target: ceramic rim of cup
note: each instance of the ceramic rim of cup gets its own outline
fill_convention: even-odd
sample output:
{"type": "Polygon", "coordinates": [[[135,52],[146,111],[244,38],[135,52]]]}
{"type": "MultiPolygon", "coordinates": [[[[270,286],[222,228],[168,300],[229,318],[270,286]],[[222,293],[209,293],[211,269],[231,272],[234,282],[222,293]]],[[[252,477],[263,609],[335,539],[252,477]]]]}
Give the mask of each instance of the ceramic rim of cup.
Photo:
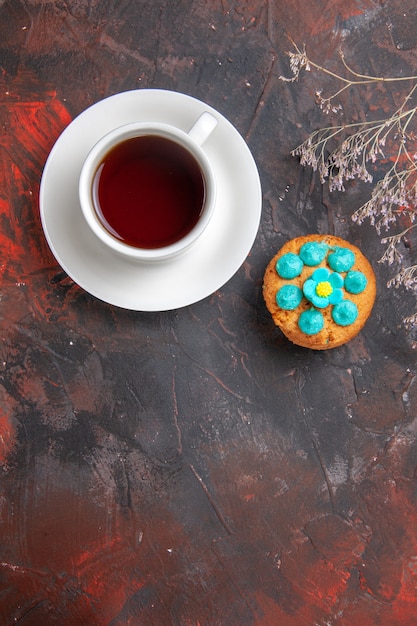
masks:
{"type": "Polygon", "coordinates": [[[215,180],[210,163],[203,149],[184,131],[168,124],[156,122],[139,122],[124,125],[109,132],[98,141],[89,152],[82,167],[79,182],[79,195],[82,212],[92,232],[108,247],[127,258],[145,261],[155,261],[168,259],[181,253],[191,246],[205,230],[212,216],[216,198],[215,180]],[[108,152],[117,145],[129,139],[148,135],[155,135],[169,139],[184,147],[197,161],[203,175],[205,191],[204,207],[197,223],[189,232],[176,242],[159,248],[145,248],[137,247],[121,242],[108,231],[100,221],[94,207],[92,190],[94,177],[101,162],[108,152]]]}

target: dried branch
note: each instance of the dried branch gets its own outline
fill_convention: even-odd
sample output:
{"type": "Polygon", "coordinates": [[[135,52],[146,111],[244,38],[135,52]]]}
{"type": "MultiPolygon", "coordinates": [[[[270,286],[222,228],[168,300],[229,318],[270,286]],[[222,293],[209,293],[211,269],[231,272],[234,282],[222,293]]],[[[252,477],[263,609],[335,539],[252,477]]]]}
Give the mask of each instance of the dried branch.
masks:
{"type": "MultiPolygon", "coordinates": [[[[372,167],[378,161],[389,167],[383,178],[375,184],[370,199],[353,213],[352,219],[360,224],[368,219],[380,235],[383,230],[388,231],[399,221],[407,219],[410,225],[400,233],[382,238],[380,243],[388,245],[379,262],[402,264],[403,256],[399,248],[404,236],[417,225],[417,153],[415,149],[417,138],[412,129],[417,111],[417,106],[409,106],[417,91],[417,76],[398,77],[370,76],[358,73],[347,64],[344,54],[340,53],[342,64],[347,76],[334,72],[315,62],[308,56],[305,46],[301,48],[292,42],[295,51],[289,52],[291,77],[280,76],[281,80],[288,82],[298,81],[302,70],[309,71],[315,70],[330,76],[342,85],[325,98],[321,89],[316,91],[316,100],[322,112],[336,114],[343,110],[338,98],[349,88],[373,84],[387,84],[397,82],[410,82],[411,86],[399,107],[388,117],[374,121],[350,123],[329,126],[313,131],[306,140],[293,150],[291,154],[300,158],[301,165],[310,167],[319,173],[321,184],[328,183],[330,191],[344,191],[346,182],[356,178],[366,182],[373,182],[372,167]]],[[[417,291],[417,264],[402,269],[388,282],[388,286],[401,287],[417,291]]],[[[408,327],[417,325],[417,313],[408,317],[404,321],[408,327]]]]}

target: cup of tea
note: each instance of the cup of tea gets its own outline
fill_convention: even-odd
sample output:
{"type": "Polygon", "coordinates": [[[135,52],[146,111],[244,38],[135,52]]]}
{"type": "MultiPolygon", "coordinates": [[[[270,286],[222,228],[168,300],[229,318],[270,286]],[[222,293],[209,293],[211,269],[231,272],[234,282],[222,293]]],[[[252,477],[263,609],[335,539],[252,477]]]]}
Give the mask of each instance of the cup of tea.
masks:
{"type": "Polygon", "coordinates": [[[217,126],[217,118],[211,113],[205,110],[188,132],[166,123],[158,122],[137,122],[126,124],[111,131],[99,140],[89,152],[83,164],[79,181],[79,195],[82,212],[92,232],[111,250],[128,258],[143,261],[161,261],[180,254],[196,242],[207,226],[213,213],[216,197],[216,183],[212,167],[202,145],[217,126]]]}

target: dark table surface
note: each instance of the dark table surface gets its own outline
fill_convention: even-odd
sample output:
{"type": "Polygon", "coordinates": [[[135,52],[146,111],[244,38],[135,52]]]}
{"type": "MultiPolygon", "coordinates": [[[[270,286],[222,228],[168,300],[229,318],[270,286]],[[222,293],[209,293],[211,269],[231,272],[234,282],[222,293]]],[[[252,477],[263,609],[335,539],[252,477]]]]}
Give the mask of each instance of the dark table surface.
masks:
{"type": "MultiPolygon", "coordinates": [[[[353,181],[344,192],[332,192],[289,152],[327,120],[314,101],[315,90],[327,87],[329,77],[319,72],[304,73],[294,84],[281,81],[280,75],[289,75],[290,36],[320,63],[341,70],[338,48],[342,47],[359,72],[394,75],[414,74],[417,60],[417,17],[414,2],[379,0],[182,0],[0,0],[0,480],[0,624],[30,626],[150,626],[409,625],[416,624],[417,590],[417,434],[416,334],[401,321],[416,310],[413,293],[386,286],[395,269],[378,262],[384,249],[373,226],[352,222],[351,213],[368,199],[372,184],[353,181]],[[126,310],[104,303],[81,289],[62,270],[46,244],[39,216],[39,185],[45,161],[59,135],[79,113],[102,98],[123,91],[150,87],[179,91],[203,100],[223,114],[245,138],[258,166],[263,190],[262,220],[253,248],[241,267],[225,285],[204,300],[177,310],[153,313],[126,310]],[[274,326],[262,298],[262,276],[269,259],[289,238],[310,233],[334,233],[361,247],[374,266],[378,282],[378,299],[363,332],[345,346],[322,353],[292,346],[274,326]]],[[[402,86],[388,85],[374,94],[349,92],[344,110],[345,118],[356,119],[400,101],[402,86]]]]}

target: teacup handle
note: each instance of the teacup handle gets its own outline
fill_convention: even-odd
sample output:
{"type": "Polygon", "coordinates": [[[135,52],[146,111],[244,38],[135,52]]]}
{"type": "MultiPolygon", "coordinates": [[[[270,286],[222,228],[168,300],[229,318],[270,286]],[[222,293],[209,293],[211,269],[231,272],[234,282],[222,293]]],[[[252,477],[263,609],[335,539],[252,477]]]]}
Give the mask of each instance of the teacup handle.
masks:
{"type": "Polygon", "coordinates": [[[218,122],[215,116],[210,113],[206,111],[199,117],[191,128],[188,132],[188,134],[197,144],[201,145],[205,142],[217,125],[218,122]]]}

